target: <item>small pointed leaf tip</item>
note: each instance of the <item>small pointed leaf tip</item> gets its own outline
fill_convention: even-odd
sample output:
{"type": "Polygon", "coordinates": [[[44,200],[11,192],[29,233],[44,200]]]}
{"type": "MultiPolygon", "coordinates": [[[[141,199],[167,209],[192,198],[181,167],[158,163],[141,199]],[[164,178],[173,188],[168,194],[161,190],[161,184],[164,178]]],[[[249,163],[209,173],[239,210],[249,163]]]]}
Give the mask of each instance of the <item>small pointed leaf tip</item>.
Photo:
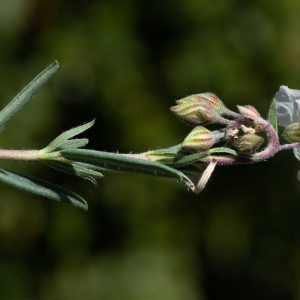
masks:
{"type": "Polygon", "coordinates": [[[33,79],[27,86],[22,89],[20,93],[15,96],[12,100],[5,108],[0,111],[0,128],[4,125],[20,111],[33,97],[39,90],[54,74],[57,70],[59,66],[58,62],[56,61],[50,65],[33,79]]]}

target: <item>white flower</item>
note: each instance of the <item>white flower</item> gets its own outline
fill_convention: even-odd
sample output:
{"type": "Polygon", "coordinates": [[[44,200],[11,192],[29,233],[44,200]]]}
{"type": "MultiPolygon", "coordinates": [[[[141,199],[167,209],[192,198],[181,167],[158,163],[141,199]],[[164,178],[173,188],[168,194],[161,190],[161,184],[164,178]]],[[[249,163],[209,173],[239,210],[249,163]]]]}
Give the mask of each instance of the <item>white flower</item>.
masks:
{"type": "MultiPolygon", "coordinates": [[[[293,123],[300,122],[300,90],[290,89],[286,86],[280,86],[280,90],[276,93],[275,98],[277,102],[277,116],[278,124],[285,127],[293,123]]],[[[298,160],[300,160],[300,147],[298,147],[293,149],[295,155],[298,160]]],[[[298,178],[300,181],[300,175],[298,172],[298,178]]]]}

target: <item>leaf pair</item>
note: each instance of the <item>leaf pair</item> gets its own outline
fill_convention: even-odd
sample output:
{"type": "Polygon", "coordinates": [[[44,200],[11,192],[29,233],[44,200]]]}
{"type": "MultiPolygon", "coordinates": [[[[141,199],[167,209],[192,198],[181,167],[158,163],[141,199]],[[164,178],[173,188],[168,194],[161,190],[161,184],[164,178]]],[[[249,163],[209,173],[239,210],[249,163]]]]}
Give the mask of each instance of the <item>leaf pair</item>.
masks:
{"type": "Polygon", "coordinates": [[[88,139],[70,139],[77,135],[85,131],[94,125],[95,121],[96,120],[94,120],[90,122],[80,126],[76,127],[64,132],[52,141],[47,147],[42,150],[43,153],[48,153],[58,151],[65,149],[76,148],[84,147],[88,142],[88,139]]]}

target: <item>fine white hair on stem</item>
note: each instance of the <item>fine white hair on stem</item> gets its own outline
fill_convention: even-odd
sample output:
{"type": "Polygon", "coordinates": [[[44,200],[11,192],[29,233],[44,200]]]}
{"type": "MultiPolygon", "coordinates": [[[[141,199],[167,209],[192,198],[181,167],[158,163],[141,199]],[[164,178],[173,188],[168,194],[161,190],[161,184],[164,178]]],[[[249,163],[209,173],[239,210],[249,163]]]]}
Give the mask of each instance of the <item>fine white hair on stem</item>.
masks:
{"type": "Polygon", "coordinates": [[[211,176],[211,175],[214,170],[217,163],[217,159],[214,158],[210,163],[202,175],[197,185],[193,188],[193,192],[197,194],[198,194],[203,191],[208,181],[211,176]]]}

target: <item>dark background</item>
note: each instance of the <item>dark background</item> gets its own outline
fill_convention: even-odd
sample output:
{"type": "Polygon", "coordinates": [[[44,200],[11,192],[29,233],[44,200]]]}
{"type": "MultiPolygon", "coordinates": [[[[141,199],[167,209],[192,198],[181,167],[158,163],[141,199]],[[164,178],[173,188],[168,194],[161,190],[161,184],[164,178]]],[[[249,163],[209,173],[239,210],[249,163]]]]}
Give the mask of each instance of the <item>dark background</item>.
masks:
{"type": "MultiPolygon", "coordinates": [[[[73,207],[34,196],[1,184],[0,221],[0,300],[62,299],[151,300],[300,299],[300,183],[295,179],[300,165],[291,150],[279,153],[267,162],[248,166],[217,167],[204,192],[197,197],[174,180],[129,174],[108,174],[94,187],[90,183],[43,166],[2,162],[1,166],[50,181],[75,191],[89,201],[89,211],[85,212],[73,207]]],[[[191,94],[211,91],[216,93],[230,109],[236,110],[236,105],[254,105],[265,118],[271,101],[281,84],[300,90],[300,2],[296,0],[243,1],[233,0],[113,0],[107,1],[85,0],[0,0],[0,103],[3,108],[33,77],[56,59],[60,62],[60,69],[19,115],[9,122],[1,136],[1,148],[16,149],[42,149],[61,132],[96,118],[96,125],[82,136],[90,138],[90,149],[136,153],[180,143],[191,129],[178,121],[168,110],[175,100],[191,94]]]]}

